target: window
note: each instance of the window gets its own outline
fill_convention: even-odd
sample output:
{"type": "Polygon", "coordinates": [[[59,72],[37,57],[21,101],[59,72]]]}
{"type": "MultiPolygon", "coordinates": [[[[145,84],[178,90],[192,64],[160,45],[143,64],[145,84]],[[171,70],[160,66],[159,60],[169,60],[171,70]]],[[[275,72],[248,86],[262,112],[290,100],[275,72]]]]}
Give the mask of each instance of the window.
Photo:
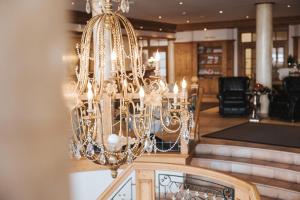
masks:
{"type": "Polygon", "coordinates": [[[252,33],[242,33],[241,36],[241,40],[243,43],[246,42],[252,42],[252,33]]]}
{"type": "Polygon", "coordinates": [[[249,76],[247,77],[252,78],[252,58],[253,60],[252,55],[252,49],[250,48],[246,48],[245,51],[245,72],[246,76],[249,76]]]}

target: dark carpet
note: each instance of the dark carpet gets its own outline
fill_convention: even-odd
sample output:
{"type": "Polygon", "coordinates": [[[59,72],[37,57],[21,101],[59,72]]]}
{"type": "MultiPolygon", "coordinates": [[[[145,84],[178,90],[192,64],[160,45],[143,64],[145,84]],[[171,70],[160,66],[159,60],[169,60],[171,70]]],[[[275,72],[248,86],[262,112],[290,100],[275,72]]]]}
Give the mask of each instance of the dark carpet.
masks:
{"type": "Polygon", "coordinates": [[[285,147],[289,147],[300,148],[300,126],[277,125],[273,124],[251,123],[246,123],[236,126],[220,131],[206,135],[204,137],[220,139],[239,141],[271,145],[281,146],[285,147]]]}

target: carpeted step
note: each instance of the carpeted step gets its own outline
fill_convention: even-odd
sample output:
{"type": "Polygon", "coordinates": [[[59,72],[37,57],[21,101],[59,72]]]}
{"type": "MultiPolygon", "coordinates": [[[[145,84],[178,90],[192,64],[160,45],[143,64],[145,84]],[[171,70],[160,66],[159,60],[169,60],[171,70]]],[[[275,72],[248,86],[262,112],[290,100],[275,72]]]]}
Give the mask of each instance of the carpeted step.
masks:
{"type": "Polygon", "coordinates": [[[234,172],[251,175],[258,176],[292,182],[300,185],[300,165],[295,165],[291,164],[268,161],[248,158],[242,158],[226,156],[213,155],[203,154],[199,154],[192,157],[191,165],[209,168],[217,170],[225,171],[234,172]]]}
{"type": "Polygon", "coordinates": [[[254,159],[270,161],[295,165],[300,165],[300,152],[294,151],[294,149],[273,147],[263,145],[258,145],[249,143],[245,143],[226,141],[227,142],[217,140],[213,140],[207,141],[206,139],[205,143],[201,143],[196,145],[195,149],[194,154],[208,154],[224,156],[229,156],[241,158],[250,158],[254,159]]]}
{"type": "Polygon", "coordinates": [[[248,175],[237,173],[228,173],[228,174],[243,180],[251,182],[255,184],[259,191],[261,195],[266,197],[284,200],[295,200],[300,199],[300,184],[291,183],[291,182],[284,181],[256,176],[248,175]]]}
{"type": "Polygon", "coordinates": [[[268,197],[265,196],[261,196],[261,200],[279,200],[281,199],[268,197]]]}

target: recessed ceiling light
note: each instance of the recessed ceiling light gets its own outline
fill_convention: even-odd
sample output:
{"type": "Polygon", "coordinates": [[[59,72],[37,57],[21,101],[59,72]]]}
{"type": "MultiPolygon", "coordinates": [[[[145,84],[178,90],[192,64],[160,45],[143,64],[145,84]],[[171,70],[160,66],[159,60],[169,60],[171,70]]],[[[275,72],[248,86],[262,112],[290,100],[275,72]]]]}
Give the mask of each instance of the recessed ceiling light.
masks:
{"type": "Polygon", "coordinates": [[[158,19],[162,19],[162,16],[158,16],[158,19]]]}
{"type": "Polygon", "coordinates": [[[187,20],[186,23],[190,23],[190,20],[187,20]]]}
{"type": "Polygon", "coordinates": [[[179,2],[179,5],[183,5],[183,2],[179,2]]]}
{"type": "Polygon", "coordinates": [[[202,29],[205,31],[207,31],[207,28],[202,29]]]}
{"type": "Polygon", "coordinates": [[[74,5],[75,5],[75,2],[72,1],[71,4],[74,5]]]}
{"type": "Polygon", "coordinates": [[[218,12],[221,14],[223,14],[223,11],[221,10],[218,12]]]}
{"type": "Polygon", "coordinates": [[[140,26],[140,29],[143,29],[143,26],[140,26]]]}
{"type": "Polygon", "coordinates": [[[248,19],[249,17],[247,14],[246,18],[248,19]]]}
{"type": "Polygon", "coordinates": [[[287,7],[288,8],[290,8],[292,6],[288,4],[287,7]]]}
{"type": "Polygon", "coordinates": [[[159,31],[162,31],[164,29],[160,28],[159,27],[159,31]]]}
{"type": "Polygon", "coordinates": [[[187,13],[188,12],[184,11],[183,10],[182,15],[186,15],[187,13]]]}

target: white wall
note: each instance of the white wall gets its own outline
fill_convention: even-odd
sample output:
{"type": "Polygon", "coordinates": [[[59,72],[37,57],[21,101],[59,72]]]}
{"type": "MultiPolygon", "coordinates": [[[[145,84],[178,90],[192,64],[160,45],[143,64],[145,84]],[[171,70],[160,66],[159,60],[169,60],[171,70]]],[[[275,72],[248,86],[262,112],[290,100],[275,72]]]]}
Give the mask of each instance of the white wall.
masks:
{"type": "Polygon", "coordinates": [[[99,195],[110,185],[113,180],[111,176],[111,171],[109,170],[100,170],[98,171],[81,172],[73,173],[70,175],[71,199],[74,200],[96,200],[99,195]]]}

